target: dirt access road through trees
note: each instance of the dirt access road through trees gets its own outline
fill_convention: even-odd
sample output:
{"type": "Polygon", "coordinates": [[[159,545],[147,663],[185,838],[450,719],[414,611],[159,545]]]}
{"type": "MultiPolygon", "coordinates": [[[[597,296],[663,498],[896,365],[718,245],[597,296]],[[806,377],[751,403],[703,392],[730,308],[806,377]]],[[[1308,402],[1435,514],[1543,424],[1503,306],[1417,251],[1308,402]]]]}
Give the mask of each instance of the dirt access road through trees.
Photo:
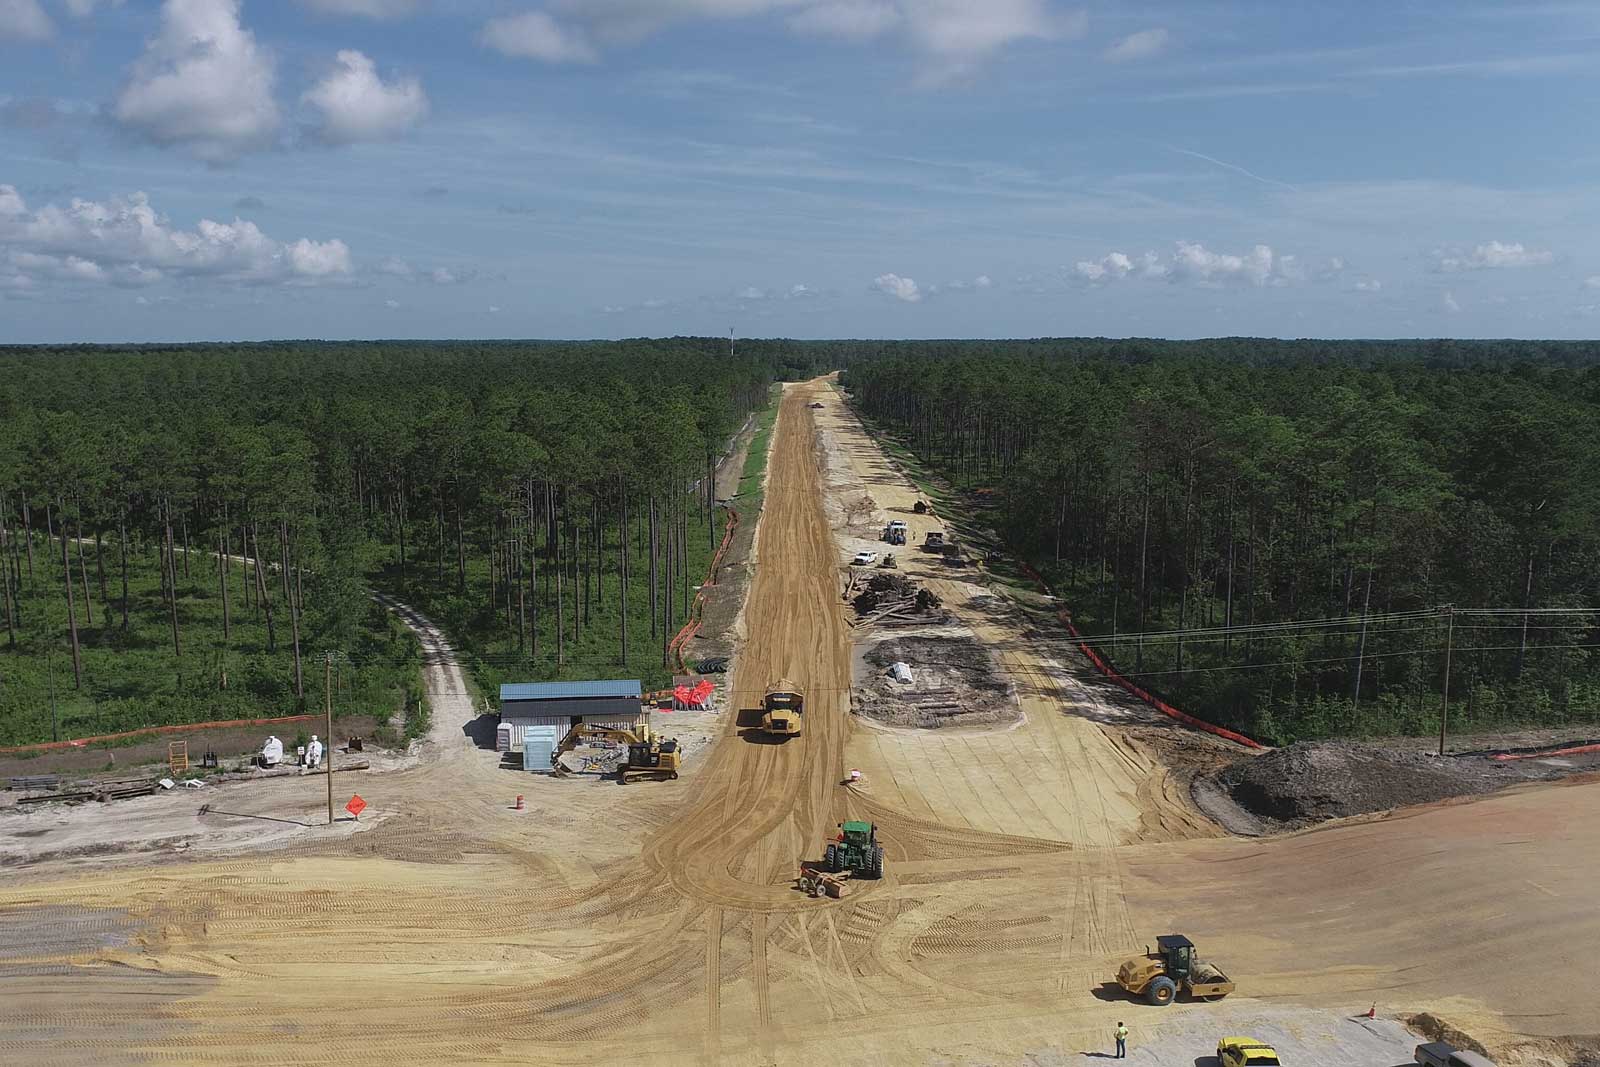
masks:
{"type": "MultiPolygon", "coordinates": [[[[1600,926],[1588,884],[1600,864],[1600,784],[1543,787],[1270,840],[1204,840],[1095,846],[946,825],[840,786],[848,737],[848,645],[838,598],[839,558],[822,507],[810,398],[834,399],[820,382],[787,389],[777,434],[734,696],[747,707],[771,677],[788,672],[809,689],[806,736],[780,747],[744,736],[734,716],[714,750],[679,783],[604,788],[492,770],[493,755],[466,750],[434,767],[372,780],[394,817],[369,832],[266,855],[137,865],[90,873],[52,868],[10,873],[0,893],[0,1061],[39,1064],[488,1064],[653,1063],[717,1065],[835,1063],[899,1065],[1042,1062],[1105,1046],[1109,1026],[1126,1017],[1139,1036],[1204,1022],[1208,1004],[1154,1009],[1116,999],[1101,988],[1118,957],[1171,928],[1191,934],[1242,983],[1226,1006],[1231,1030],[1247,1019],[1253,998],[1351,1014],[1378,999],[1381,1011],[1433,1010],[1505,1049],[1511,1032],[1557,1035],[1599,1031],[1592,1001],[1600,926]],[[797,860],[818,855],[825,833],[846,814],[876,818],[890,849],[890,875],[841,901],[813,901],[788,888],[797,860]],[[535,801],[527,814],[506,810],[517,791],[535,801]],[[447,768],[482,758],[491,764],[458,775],[447,768]]],[[[1559,1046],[1523,1047],[1522,1059],[1559,1046]]]]}

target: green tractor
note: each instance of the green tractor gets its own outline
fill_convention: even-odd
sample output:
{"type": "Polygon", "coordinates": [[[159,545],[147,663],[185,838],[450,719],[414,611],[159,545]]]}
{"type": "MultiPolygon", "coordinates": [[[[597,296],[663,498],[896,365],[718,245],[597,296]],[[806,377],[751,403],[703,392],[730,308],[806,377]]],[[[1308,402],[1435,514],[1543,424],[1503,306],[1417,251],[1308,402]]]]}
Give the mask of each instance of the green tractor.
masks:
{"type": "Polygon", "coordinates": [[[827,871],[834,873],[849,870],[856,876],[877,879],[882,877],[884,850],[877,842],[875,825],[864,821],[849,821],[839,824],[840,832],[834,842],[828,844],[825,854],[825,866],[827,871]]]}

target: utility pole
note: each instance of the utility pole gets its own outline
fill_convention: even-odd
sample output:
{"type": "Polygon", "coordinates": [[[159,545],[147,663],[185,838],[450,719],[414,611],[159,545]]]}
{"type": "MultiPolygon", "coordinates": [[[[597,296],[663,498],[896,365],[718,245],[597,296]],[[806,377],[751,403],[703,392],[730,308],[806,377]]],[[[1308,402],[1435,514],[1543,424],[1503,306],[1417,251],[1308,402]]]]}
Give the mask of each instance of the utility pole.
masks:
{"type": "Polygon", "coordinates": [[[1447,637],[1445,653],[1442,692],[1441,722],[1438,755],[1442,758],[1445,753],[1448,716],[1450,676],[1453,645],[1453,604],[1444,608],[1447,619],[1447,637]]]}
{"type": "Polygon", "coordinates": [[[59,724],[53,670],[53,657],[51,644],[48,640],[46,644],[47,656],[47,666],[52,716],[52,742],[59,741],[59,724]]]}
{"type": "Polygon", "coordinates": [[[325,706],[327,739],[324,749],[326,764],[328,825],[333,825],[334,819],[333,792],[333,745],[331,685],[333,654],[328,652],[325,656],[325,706]]]}

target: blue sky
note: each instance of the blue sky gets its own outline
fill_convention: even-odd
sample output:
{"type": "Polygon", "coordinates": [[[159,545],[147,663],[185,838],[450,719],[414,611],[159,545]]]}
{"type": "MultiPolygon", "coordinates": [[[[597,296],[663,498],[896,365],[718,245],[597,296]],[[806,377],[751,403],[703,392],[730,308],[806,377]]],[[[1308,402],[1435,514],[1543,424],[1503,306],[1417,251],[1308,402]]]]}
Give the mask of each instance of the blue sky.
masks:
{"type": "Polygon", "coordinates": [[[1600,322],[1600,5],[1592,3],[1070,3],[1012,0],[0,0],[0,342],[379,337],[603,337],[678,334],[901,337],[1082,335],[1479,336],[1589,337],[1600,322]]]}

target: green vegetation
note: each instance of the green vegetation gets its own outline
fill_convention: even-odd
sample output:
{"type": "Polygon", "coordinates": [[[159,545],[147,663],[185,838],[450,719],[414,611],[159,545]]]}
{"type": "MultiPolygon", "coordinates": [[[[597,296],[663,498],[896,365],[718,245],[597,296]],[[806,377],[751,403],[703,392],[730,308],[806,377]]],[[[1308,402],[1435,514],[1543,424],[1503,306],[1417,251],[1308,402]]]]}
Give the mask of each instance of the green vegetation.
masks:
{"type": "MultiPolygon", "coordinates": [[[[68,542],[74,580],[82,684],[75,686],[62,589],[59,538],[35,537],[33,579],[29,580],[26,545],[12,544],[22,564],[13,602],[16,648],[0,648],[0,746],[123,732],[158,725],[298,714],[304,708],[295,696],[293,650],[280,632],[269,640],[264,611],[252,600],[253,571],[240,560],[230,560],[225,578],[218,573],[216,552],[176,549],[176,616],[181,657],[175,657],[161,546],[130,537],[127,556],[126,627],[119,543],[68,542]],[[229,625],[223,634],[220,581],[229,585],[229,625]]],[[[413,686],[420,663],[416,645],[407,631],[376,605],[360,603],[345,640],[350,662],[339,666],[334,683],[337,714],[367,713],[387,717],[413,686]]],[[[340,622],[311,600],[303,616],[304,683],[310,702],[320,708],[322,681],[316,640],[340,622]]],[[[272,574],[273,594],[280,593],[282,583],[272,574]]],[[[302,588],[315,590],[315,580],[307,577],[302,588]]],[[[138,743],[147,738],[119,739],[120,744],[138,743]]]]}
{"type": "Polygon", "coordinates": [[[733,358],[722,340],[672,339],[611,344],[296,344],[0,350],[0,731],[0,745],[51,739],[49,680],[54,673],[61,737],[212,718],[281,715],[320,703],[320,652],[343,652],[344,707],[386,720],[404,705],[408,734],[426,730],[412,645],[368,599],[374,587],[407,597],[445,626],[485,688],[504,678],[590,677],[626,673],[661,681],[663,635],[677,632],[721,529],[707,474],[729,436],[766,399],[774,374],[804,372],[823,353],[762,355],[759,344],[733,358]],[[235,561],[225,586],[216,566],[217,552],[264,560],[260,573],[235,561]],[[74,580],[65,582],[59,552],[62,533],[68,538],[74,580]],[[75,538],[88,543],[87,578],[79,569],[75,538]],[[129,559],[128,593],[120,588],[123,546],[129,559]]]}
{"type": "Polygon", "coordinates": [[[763,483],[771,441],[778,413],[782,387],[775,385],[771,391],[768,405],[756,413],[756,424],[742,470],[737,495],[741,501],[752,501],[758,505],[763,495],[763,483]]]}
{"type": "Polygon", "coordinates": [[[941,477],[1049,580],[1079,625],[1121,669],[1195,714],[1277,741],[1350,734],[1428,733],[1438,730],[1446,642],[1451,643],[1451,719],[1457,729],[1600,721],[1600,484],[1592,474],[1600,455],[1600,347],[1583,344],[1487,342],[1246,342],[939,343],[943,358],[918,358],[909,344],[852,359],[844,381],[863,412],[941,477]],[[1446,617],[1443,605],[1495,611],[1446,617]]]}

